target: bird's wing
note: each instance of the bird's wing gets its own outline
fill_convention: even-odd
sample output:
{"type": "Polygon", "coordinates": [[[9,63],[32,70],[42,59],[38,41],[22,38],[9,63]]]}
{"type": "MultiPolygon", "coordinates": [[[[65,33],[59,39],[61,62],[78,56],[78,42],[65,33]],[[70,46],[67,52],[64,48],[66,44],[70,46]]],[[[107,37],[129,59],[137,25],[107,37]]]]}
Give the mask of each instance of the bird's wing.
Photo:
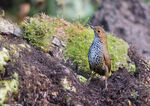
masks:
{"type": "Polygon", "coordinates": [[[111,61],[108,51],[104,50],[106,52],[103,52],[104,59],[105,63],[107,66],[110,72],[111,70],[111,61]]]}

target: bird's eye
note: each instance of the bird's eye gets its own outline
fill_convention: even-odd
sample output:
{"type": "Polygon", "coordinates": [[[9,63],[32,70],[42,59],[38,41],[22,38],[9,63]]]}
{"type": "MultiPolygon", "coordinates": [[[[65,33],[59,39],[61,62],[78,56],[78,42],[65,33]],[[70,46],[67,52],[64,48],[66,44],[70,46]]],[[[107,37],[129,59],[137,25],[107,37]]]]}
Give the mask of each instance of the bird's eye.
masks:
{"type": "Polygon", "coordinates": [[[99,33],[100,33],[100,30],[96,31],[99,33]]]}

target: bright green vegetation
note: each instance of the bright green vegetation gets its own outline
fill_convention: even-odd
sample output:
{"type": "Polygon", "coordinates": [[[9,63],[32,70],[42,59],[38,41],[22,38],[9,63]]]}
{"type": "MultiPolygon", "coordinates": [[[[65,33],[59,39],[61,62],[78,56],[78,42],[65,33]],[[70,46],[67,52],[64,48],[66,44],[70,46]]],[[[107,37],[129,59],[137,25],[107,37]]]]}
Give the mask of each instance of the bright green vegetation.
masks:
{"type": "Polygon", "coordinates": [[[53,35],[55,31],[54,27],[55,27],[59,24],[54,22],[53,24],[50,20],[47,20],[43,18],[39,17],[41,16],[39,15],[36,16],[31,18],[27,18],[26,21],[24,21],[21,25],[22,28],[24,29],[23,38],[27,39],[27,42],[28,40],[30,44],[43,50],[46,51],[48,50],[51,44],[52,35],[53,35]]]}
{"type": "MultiPolygon", "coordinates": [[[[68,38],[66,50],[66,55],[72,58],[74,63],[77,63],[78,65],[79,70],[87,71],[91,70],[89,69],[88,56],[88,52],[94,38],[94,32],[90,28],[86,28],[81,25],[77,26],[72,26],[67,28],[66,30],[68,34],[68,38]]],[[[128,67],[128,65],[127,61],[129,58],[127,54],[128,52],[128,44],[124,41],[121,39],[117,38],[110,34],[107,34],[108,42],[108,48],[111,58],[111,62],[112,70],[114,71],[118,69],[120,67],[128,67]]]]}
{"type": "Polygon", "coordinates": [[[110,34],[107,34],[108,44],[108,49],[111,59],[111,67],[114,72],[116,70],[120,67],[128,67],[127,60],[128,62],[129,58],[127,54],[128,54],[128,50],[129,46],[128,45],[124,40],[117,38],[110,34]]]}
{"type": "Polygon", "coordinates": [[[87,79],[81,75],[78,75],[78,78],[80,82],[85,83],[87,82],[87,79]]]}
{"type": "Polygon", "coordinates": [[[25,39],[32,45],[38,48],[39,48],[44,51],[48,52],[50,47],[53,45],[51,45],[52,43],[52,36],[54,35],[61,39],[62,41],[64,38],[61,33],[64,33],[64,30],[62,30],[67,25],[71,23],[65,21],[65,20],[58,18],[52,18],[44,14],[38,14],[40,15],[36,15],[33,17],[28,17],[25,21],[21,23],[20,27],[24,30],[23,37],[25,39]],[[59,33],[59,28],[63,28],[61,30],[59,33]]]}
{"type": "Polygon", "coordinates": [[[10,80],[6,80],[0,81],[0,105],[2,105],[3,104],[6,99],[7,101],[8,95],[7,97],[8,92],[11,93],[9,92],[13,93],[17,93],[18,91],[18,86],[19,84],[18,79],[18,75],[19,74],[15,73],[11,76],[14,77],[10,80]]]}
{"type": "MultiPolygon", "coordinates": [[[[78,64],[78,69],[86,72],[91,73],[89,68],[88,57],[88,52],[94,38],[94,31],[89,28],[87,28],[80,24],[72,24],[62,19],[52,18],[49,17],[43,14],[41,15],[36,15],[35,17],[29,18],[21,24],[21,26],[24,30],[23,38],[27,39],[31,45],[35,46],[38,48],[40,48],[45,51],[49,51],[49,49],[52,45],[51,44],[53,35],[57,35],[58,39],[64,41],[64,42],[67,46],[64,48],[65,54],[65,59],[67,59],[69,58],[73,60],[73,62],[78,64]],[[58,30],[61,29],[60,31],[58,30]]],[[[128,44],[123,40],[115,37],[111,34],[107,34],[108,40],[108,48],[111,58],[111,62],[112,70],[114,71],[118,69],[120,67],[124,67],[128,68],[128,64],[127,62],[129,59],[128,54],[127,56],[128,50],[128,44]]]]}
{"type": "Polygon", "coordinates": [[[87,71],[89,70],[88,55],[89,48],[92,42],[92,40],[94,37],[93,31],[89,28],[85,28],[81,26],[77,27],[78,26],[70,26],[72,27],[68,27],[66,30],[68,35],[68,38],[66,50],[66,55],[72,58],[73,58],[73,62],[76,63],[78,63],[78,68],[81,70],[87,71]]]}
{"type": "Polygon", "coordinates": [[[8,64],[8,60],[10,65],[12,62],[12,65],[14,61],[15,63],[15,58],[18,58],[19,56],[19,52],[23,50],[25,48],[27,48],[27,45],[21,44],[10,44],[6,41],[5,40],[2,35],[1,37],[0,35],[0,38],[2,42],[0,49],[0,106],[5,104],[3,104],[3,103],[10,98],[11,98],[10,94],[11,96],[12,94],[12,98],[14,94],[18,92],[19,81],[18,80],[18,75],[15,71],[14,73],[15,70],[11,70],[13,73],[8,80],[8,78],[6,79],[2,77],[4,77],[3,74],[4,76],[6,71],[5,67],[7,67],[6,65],[8,64]]]}
{"type": "Polygon", "coordinates": [[[68,77],[65,77],[61,79],[61,85],[63,86],[64,90],[68,90],[74,92],[76,92],[76,89],[73,85],[71,81],[66,78],[68,77]]]}
{"type": "Polygon", "coordinates": [[[128,68],[127,68],[131,75],[134,75],[135,71],[136,73],[136,68],[135,64],[130,64],[132,63],[128,64],[128,68]]]}
{"type": "MultiPolygon", "coordinates": [[[[13,75],[12,75],[10,80],[2,80],[1,78],[0,83],[0,105],[2,105],[6,100],[10,98],[10,94],[13,94],[18,92],[19,81],[18,80],[18,75],[15,71],[13,75]],[[9,92],[9,97],[8,95],[9,92]]],[[[12,58],[12,54],[14,58],[15,57],[16,57],[16,54],[20,53],[18,52],[22,50],[20,48],[19,50],[19,46],[5,43],[5,40],[4,42],[1,46],[3,47],[0,47],[0,78],[2,73],[3,76],[5,73],[5,67],[8,63],[6,62],[11,61],[11,62],[13,61],[12,58]],[[7,48],[9,49],[6,49],[7,48]]],[[[18,58],[19,55],[17,56],[18,58]]]]}
{"type": "Polygon", "coordinates": [[[10,60],[10,56],[8,50],[6,48],[2,47],[0,47],[0,74],[4,74],[5,70],[4,66],[7,65],[7,61],[10,60]]]}

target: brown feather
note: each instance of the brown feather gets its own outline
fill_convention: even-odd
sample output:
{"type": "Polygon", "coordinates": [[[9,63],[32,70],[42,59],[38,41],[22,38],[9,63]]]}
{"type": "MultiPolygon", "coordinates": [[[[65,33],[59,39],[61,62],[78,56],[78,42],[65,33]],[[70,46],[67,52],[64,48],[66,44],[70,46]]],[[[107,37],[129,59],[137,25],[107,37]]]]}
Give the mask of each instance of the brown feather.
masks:
{"type": "Polygon", "coordinates": [[[106,65],[107,65],[109,72],[111,71],[111,61],[110,56],[108,52],[108,50],[105,50],[108,48],[104,47],[104,55],[103,53],[104,57],[104,60],[106,65]]]}
{"type": "Polygon", "coordinates": [[[103,52],[105,64],[107,65],[109,73],[111,70],[111,61],[110,56],[108,51],[107,42],[107,36],[103,28],[98,26],[96,26],[95,28],[95,32],[96,31],[100,30],[101,32],[100,33],[96,32],[104,46],[103,50],[104,48],[103,52]]]}
{"type": "Polygon", "coordinates": [[[104,60],[101,61],[104,61],[104,65],[107,65],[102,68],[106,69],[106,71],[105,76],[109,76],[109,74],[111,71],[111,61],[110,56],[108,51],[107,42],[107,37],[105,32],[103,28],[99,26],[94,26],[96,27],[91,27],[94,31],[96,35],[100,38],[100,41],[103,45],[103,55],[102,53],[103,57],[104,60]]]}

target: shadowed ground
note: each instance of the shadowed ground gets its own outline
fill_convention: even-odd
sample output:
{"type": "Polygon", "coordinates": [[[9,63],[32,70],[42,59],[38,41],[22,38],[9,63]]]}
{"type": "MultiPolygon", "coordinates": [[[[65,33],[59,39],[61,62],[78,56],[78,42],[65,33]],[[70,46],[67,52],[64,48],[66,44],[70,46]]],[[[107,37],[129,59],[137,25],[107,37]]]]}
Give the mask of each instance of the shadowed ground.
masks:
{"type": "MultiPolygon", "coordinates": [[[[122,68],[117,71],[116,70],[108,80],[108,91],[103,91],[104,84],[101,80],[97,78],[92,78],[91,83],[87,85],[80,83],[73,71],[59,62],[57,59],[38,50],[31,46],[31,50],[26,50],[22,51],[19,58],[13,58],[14,62],[10,61],[6,68],[6,74],[1,78],[10,78],[13,71],[19,72],[19,84],[20,82],[19,90],[19,94],[15,95],[14,99],[8,99],[6,103],[13,104],[11,105],[17,104],[28,105],[26,106],[34,105],[45,106],[49,105],[52,106],[59,105],[63,106],[68,105],[77,105],[92,106],[90,105],[97,106],[101,105],[105,106],[109,106],[132,105],[141,105],[143,106],[150,105],[150,85],[149,87],[150,81],[150,73],[145,63],[144,62],[142,57],[137,54],[135,48],[131,47],[129,51],[129,55],[132,60],[136,66],[136,73],[132,76],[126,69],[122,68]],[[68,82],[72,89],[64,89],[62,81],[65,77],[68,81],[68,82]]],[[[0,44],[6,43],[10,44],[27,43],[22,39],[10,35],[6,36],[3,36],[6,41],[5,42],[1,41],[0,44]]]]}

